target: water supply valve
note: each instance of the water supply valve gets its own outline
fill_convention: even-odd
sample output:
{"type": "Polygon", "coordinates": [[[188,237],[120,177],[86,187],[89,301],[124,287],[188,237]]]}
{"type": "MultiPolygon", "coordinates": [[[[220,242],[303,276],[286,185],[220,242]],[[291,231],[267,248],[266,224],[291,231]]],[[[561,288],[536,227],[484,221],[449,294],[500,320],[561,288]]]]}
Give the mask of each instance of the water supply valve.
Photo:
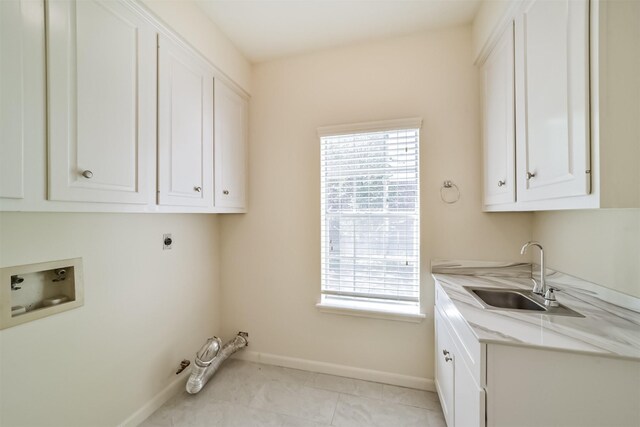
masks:
{"type": "Polygon", "coordinates": [[[190,365],[190,361],[185,359],[181,361],[180,366],[176,373],[176,375],[180,374],[182,372],[190,365]]]}

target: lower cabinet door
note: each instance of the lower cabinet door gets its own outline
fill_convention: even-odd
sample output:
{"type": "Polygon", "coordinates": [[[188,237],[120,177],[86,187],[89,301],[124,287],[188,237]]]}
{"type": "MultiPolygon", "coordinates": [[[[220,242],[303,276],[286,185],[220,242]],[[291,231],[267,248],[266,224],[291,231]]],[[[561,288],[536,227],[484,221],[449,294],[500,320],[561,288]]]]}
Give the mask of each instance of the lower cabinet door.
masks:
{"type": "Polygon", "coordinates": [[[436,308],[435,313],[436,337],[436,352],[435,357],[436,377],[435,381],[442,408],[448,427],[455,427],[455,408],[454,404],[456,384],[454,380],[455,374],[454,346],[451,338],[444,324],[445,320],[436,308]]]}
{"type": "Polygon", "coordinates": [[[466,427],[485,427],[485,391],[477,386],[471,373],[462,359],[459,359],[456,366],[454,381],[455,398],[454,415],[455,421],[457,426],[466,427]]]}

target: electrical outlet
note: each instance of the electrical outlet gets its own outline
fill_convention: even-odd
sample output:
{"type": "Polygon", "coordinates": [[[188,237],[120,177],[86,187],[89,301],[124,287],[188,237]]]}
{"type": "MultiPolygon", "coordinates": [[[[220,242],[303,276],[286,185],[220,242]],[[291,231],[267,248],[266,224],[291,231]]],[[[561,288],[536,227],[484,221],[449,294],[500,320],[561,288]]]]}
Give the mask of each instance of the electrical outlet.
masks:
{"type": "Polygon", "coordinates": [[[168,250],[172,249],[173,240],[172,239],[172,235],[170,234],[163,234],[163,250],[168,250]]]}

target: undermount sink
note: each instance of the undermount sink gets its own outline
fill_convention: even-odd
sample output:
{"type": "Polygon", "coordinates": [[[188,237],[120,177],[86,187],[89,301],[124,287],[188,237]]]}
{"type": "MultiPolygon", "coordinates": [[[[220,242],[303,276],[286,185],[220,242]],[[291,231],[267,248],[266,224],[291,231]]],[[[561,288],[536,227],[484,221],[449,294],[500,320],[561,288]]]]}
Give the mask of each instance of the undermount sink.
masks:
{"type": "Polygon", "coordinates": [[[540,311],[545,311],[545,307],[517,291],[503,290],[473,289],[472,292],[484,302],[488,305],[499,308],[540,311]]]}
{"type": "Polygon", "coordinates": [[[577,317],[584,317],[584,316],[561,304],[556,307],[546,306],[542,297],[530,291],[519,289],[508,289],[488,288],[470,287],[464,286],[465,290],[486,309],[526,312],[532,312],[541,314],[570,316],[577,317]]]}

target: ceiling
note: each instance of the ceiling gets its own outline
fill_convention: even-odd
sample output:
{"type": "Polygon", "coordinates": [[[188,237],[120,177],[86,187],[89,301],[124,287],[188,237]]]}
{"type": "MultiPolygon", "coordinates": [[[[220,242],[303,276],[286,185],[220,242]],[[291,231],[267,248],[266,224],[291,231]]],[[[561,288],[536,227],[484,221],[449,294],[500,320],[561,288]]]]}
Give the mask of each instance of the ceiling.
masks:
{"type": "Polygon", "coordinates": [[[251,62],[260,62],[272,59],[316,50],[410,34],[436,28],[471,23],[481,0],[249,0],[195,0],[200,7],[243,53],[251,62]]]}

